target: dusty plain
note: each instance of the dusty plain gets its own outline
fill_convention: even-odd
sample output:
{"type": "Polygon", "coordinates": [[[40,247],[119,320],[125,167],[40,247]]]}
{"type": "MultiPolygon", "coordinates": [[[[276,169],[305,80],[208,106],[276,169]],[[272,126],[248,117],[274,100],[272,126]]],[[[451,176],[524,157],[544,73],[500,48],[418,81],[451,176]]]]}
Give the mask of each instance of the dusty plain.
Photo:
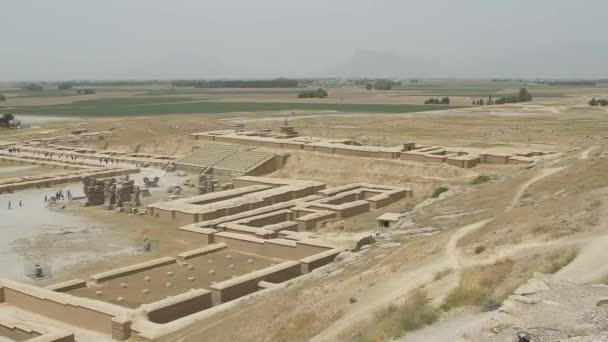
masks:
{"type": "MultiPolygon", "coordinates": [[[[250,129],[278,129],[288,112],[290,124],[303,136],[352,139],[368,145],[391,146],[412,140],[418,144],[502,151],[533,149],[552,153],[529,165],[479,165],[469,170],[441,164],[333,156],[303,151],[291,151],[284,167],[269,176],[323,181],[330,185],[364,182],[413,187],[414,196],[372,213],[336,221],[309,233],[329,244],[353,249],[356,241],[377,231],[375,218],[385,211],[404,214],[397,227],[380,235],[377,242],[357,252],[347,252],[335,262],[265,294],[259,294],[164,339],[168,341],[278,341],[379,341],[397,339],[408,341],[512,341],[517,331],[542,326],[548,329],[533,331],[542,340],[574,341],[601,340],[607,336],[606,306],[595,308],[595,299],[608,296],[605,287],[590,284],[608,284],[608,270],[604,261],[608,256],[608,107],[588,107],[589,98],[608,96],[608,85],[591,88],[526,85],[535,99],[528,103],[470,107],[472,100],[516,92],[521,85],[476,81],[445,81],[382,92],[347,86],[327,87],[330,98],[308,101],[296,98],[294,89],[201,90],[164,87],[109,87],[88,98],[59,92],[46,96],[42,93],[26,94],[10,88],[4,91],[9,100],[0,104],[0,112],[13,112],[31,125],[25,129],[0,130],[0,140],[21,142],[33,139],[64,137],[56,144],[101,150],[184,155],[191,151],[195,142],[187,138],[190,133],[234,128],[239,123],[250,129]],[[244,110],[212,113],[184,105],[206,102],[247,104],[347,104],[349,110],[317,109],[244,110]],[[420,105],[427,97],[438,97],[449,96],[454,107],[407,112],[376,111],[350,105],[420,105]],[[532,279],[542,279],[549,289],[530,294],[537,302],[512,296],[514,291],[532,279]],[[425,299],[416,310],[432,312],[411,329],[406,317],[413,297],[422,295],[425,299]],[[105,139],[82,139],[70,134],[75,128],[110,132],[105,139]],[[561,309],[546,308],[548,301],[568,306],[569,319],[560,318],[561,309]],[[449,189],[437,198],[430,197],[439,186],[449,189]],[[575,293],[580,303],[559,301],[575,293]],[[478,176],[487,176],[488,181],[474,183],[478,176]]],[[[89,275],[113,268],[198,247],[175,237],[174,227],[150,217],[119,214],[73,203],[64,209],[39,207],[78,219],[66,230],[58,220],[53,227],[14,239],[6,252],[30,260],[60,258],[73,248],[83,253],[53,269],[53,278],[30,282],[42,286],[89,275]],[[160,243],[150,254],[136,251],[144,236],[160,243]]],[[[0,163],[0,179],[20,173],[37,174],[46,170],[36,167],[18,169],[0,163]]],[[[21,194],[0,194],[0,221],[10,222],[16,211],[6,210],[6,200],[19,198],[21,194]]],[[[160,191],[144,201],[151,203],[166,196],[160,191]]],[[[15,261],[11,258],[0,257],[0,265],[15,261]]],[[[174,185],[178,180],[167,180],[162,186],[174,185]]],[[[27,216],[18,219],[27,224],[27,216]]]]}

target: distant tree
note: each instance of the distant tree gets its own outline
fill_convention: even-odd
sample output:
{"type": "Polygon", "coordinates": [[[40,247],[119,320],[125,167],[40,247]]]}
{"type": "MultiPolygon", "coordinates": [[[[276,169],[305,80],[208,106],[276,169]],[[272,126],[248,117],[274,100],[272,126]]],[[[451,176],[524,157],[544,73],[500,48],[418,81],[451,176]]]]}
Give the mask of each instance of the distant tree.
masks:
{"type": "Polygon", "coordinates": [[[596,98],[593,98],[587,103],[591,106],[597,106],[598,104],[598,100],[597,102],[596,98]]]}
{"type": "Polygon", "coordinates": [[[32,84],[27,84],[27,85],[22,88],[29,91],[41,91],[44,89],[42,85],[36,84],[30,83],[32,84]]]}
{"type": "Polygon", "coordinates": [[[373,86],[371,83],[367,83],[369,84],[365,84],[367,85],[365,86],[368,91],[372,90],[373,86]]]}
{"type": "Polygon", "coordinates": [[[77,89],[77,91],[76,91],[78,95],[82,95],[83,92],[82,89],[77,89]]]}
{"type": "Polygon", "coordinates": [[[324,98],[328,96],[328,92],[321,88],[316,89],[318,90],[305,90],[298,93],[298,97],[301,98],[324,98]]]}
{"type": "Polygon", "coordinates": [[[0,95],[0,101],[6,101],[6,99],[5,95],[1,94],[0,95]]]}
{"type": "Polygon", "coordinates": [[[95,94],[97,92],[94,89],[90,88],[87,88],[83,89],[82,93],[85,95],[95,94]]]}
{"type": "Polygon", "coordinates": [[[10,123],[14,118],[14,115],[12,114],[3,114],[0,118],[0,127],[8,128],[10,123]]]}
{"type": "Polygon", "coordinates": [[[487,103],[487,105],[491,105],[495,103],[493,101],[492,99],[492,95],[489,95],[487,103]]]}
{"type": "Polygon", "coordinates": [[[532,100],[532,96],[531,95],[526,88],[521,88],[519,92],[519,101],[522,102],[527,102],[532,100]]]}
{"type": "Polygon", "coordinates": [[[483,99],[479,99],[478,104],[481,106],[485,105],[484,104],[484,100],[483,99]]]}
{"type": "Polygon", "coordinates": [[[448,105],[450,104],[450,100],[449,97],[443,97],[441,100],[441,104],[448,105]]]}
{"type": "Polygon", "coordinates": [[[608,104],[608,100],[604,99],[602,99],[597,102],[602,106],[607,106],[608,104]]]}
{"type": "Polygon", "coordinates": [[[374,89],[379,90],[390,90],[393,88],[394,82],[390,80],[377,80],[374,85],[374,89]]]}
{"type": "Polygon", "coordinates": [[[58,84],[57,89],[62,90],[67,90],[72,89],[75,84],[75,82],[63,82],[58,84]]]}
{"type": "Polygon", "coordinates": [[[477,101],[475,100],[473,100],[472,103],[473,106],[477,105],[477,101]]]}

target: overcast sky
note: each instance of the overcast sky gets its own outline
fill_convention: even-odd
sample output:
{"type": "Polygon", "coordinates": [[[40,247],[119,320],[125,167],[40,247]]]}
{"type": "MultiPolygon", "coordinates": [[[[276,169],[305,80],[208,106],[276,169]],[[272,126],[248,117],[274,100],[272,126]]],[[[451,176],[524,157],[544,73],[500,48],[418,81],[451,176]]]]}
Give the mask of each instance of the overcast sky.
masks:
{"type": "Polygon", "coordinates": [[[0,10],[0,80],[167,78],[360,76],[433,77],[477,78],[481,77],[608,78],[608,0],[260,0],[97,0],[4,0],[0,10]]]}

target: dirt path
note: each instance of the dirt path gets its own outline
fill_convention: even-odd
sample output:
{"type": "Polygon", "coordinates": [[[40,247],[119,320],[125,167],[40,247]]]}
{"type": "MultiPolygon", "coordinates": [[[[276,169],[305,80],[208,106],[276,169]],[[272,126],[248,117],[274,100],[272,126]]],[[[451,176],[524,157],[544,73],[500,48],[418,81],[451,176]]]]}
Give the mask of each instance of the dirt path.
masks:
{"type": "Polygon", "coordinates": [[[560,171],[567,167],[566,165],[565,167],[551,168],[547,168],[539,170],[539,174],[532,178],[522,185],[521,185],[513,199],[510,205],[505,211],[512,209],[519,204],[525,192],[531,185],[540,180],[559,171],[560,171]]]}
{"type": "MultiPolygon", "coordinates": [[[[450,268],[458,272],[464,268],[492,263],[500,257],[518,253],[523,249],[535,248],[546,243],[532,244],[521,246],[513,246],[497,255],[480,260],[465,259],[460,254],[457,247],[459,241],[467,235],[484,227],[490,220],[484,220],[457,229],[450,238],[441,256],[428,265],[412,271],[403,273],[389,279],[374,288],[373,292],[366,294],[366,299],[358,302],[343,316],[323,331],[311,339],[311,341],[334,341],[339,339],[341,333],[357,323],[363,321],[371,315],[380,307],[396,300],[406,295],[410,292],[434,281],[434,277],[437,272],[450,268]]],[[[518,204],[525,191],[534,183],[565,168],[566,167],[543,169],[535,176],[520,186],[511,203],[505,210],[505,212],[510,210],[518,204]]],[[[461,333],[452,329],[448,329],[446,334],[440,340],[453,341],[454,333],[461,333]]],[[[456,287],[458,280],[457,276],[454,281],[447,284],[446,288],[456,287]]]]}
{"type": "Polygon", "coordinates": [[[595,150],[596,149],[600,147],[598,146],[592,146],[592,147],[586,150],[581,152],[578,159],[585,160],[589,158],[589,154],[595,150]]]}
{"type": "Polygon", "coordinates": [[[453,342],[462,341],[462,337],[464,333],[469,333],[473,331],[480,331],[490,319],[493,312],[486,312],[482,313],[471,313],[457,316],[452,319],[445,320],[409,334],[396,341],[405,342],[417,342],[422,341],[445,342],[453,342]]]}
{"type": "MultiPolygon", "coordinates": [[[[608,235],[592,239],[587,244],[583,246],[576,259],[555,274],[556,278],[570,281],[581,284],[597,281],[608,274],[608,263],[605,262],[608,260],[608,235]]],[[[601,204],[600,215],[598,223],[599,228],[603,231],[608,227],[608,198],[602,197],[601,204]]]]}

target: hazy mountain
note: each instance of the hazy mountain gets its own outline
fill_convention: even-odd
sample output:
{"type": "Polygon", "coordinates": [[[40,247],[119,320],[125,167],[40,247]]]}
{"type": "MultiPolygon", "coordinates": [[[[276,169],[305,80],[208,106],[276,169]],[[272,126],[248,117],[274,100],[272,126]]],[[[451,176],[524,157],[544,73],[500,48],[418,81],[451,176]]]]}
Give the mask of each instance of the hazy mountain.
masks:
{"type": "Polygon", "coordinates": [[[433,74],[440,63],[411,56],[403,56],[394,52],[369,50],[365,49],[356,49],[350,59],[341,64],[334,65],[325,69],[322,74],[328,76],[374,78],[409,77],[421,77],[433,74]]]}
{"type": "Polygon", "coordinates": [[[121,72],[120,78],[146,79],[197,79],[202,78],[206,79],[213,78],[238,77],[244,74],[244,71],[236,67],[227,65],[220,61],[218,58],[210,56],[198,56],[192,53],[182,53],[184,54],[173,55],[148,64],[144,63],[121,72]]]}

